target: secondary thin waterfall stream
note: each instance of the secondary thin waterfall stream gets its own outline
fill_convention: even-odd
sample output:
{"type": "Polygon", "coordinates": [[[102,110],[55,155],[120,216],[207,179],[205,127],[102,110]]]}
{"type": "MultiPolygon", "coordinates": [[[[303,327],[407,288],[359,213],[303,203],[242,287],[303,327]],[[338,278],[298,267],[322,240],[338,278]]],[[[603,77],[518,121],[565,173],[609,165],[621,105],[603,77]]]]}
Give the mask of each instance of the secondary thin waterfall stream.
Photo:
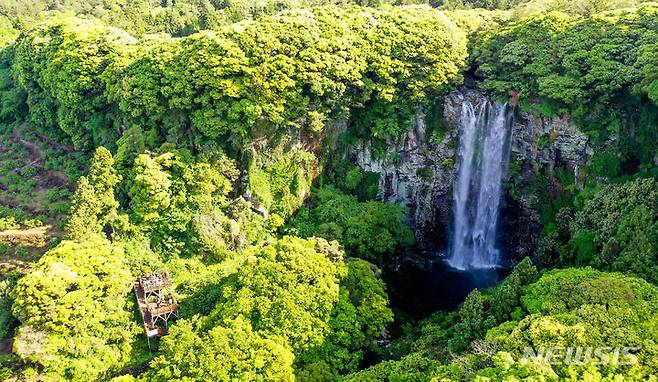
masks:
{"type": "Polygon", "coordinates": [[[458,177],[453,189],[454,215],[454,230],[448,262],[450,266],[461,270],[489,268],[497,267],[500,262],[500,252],[497,246],[497,230],[501,192],[501,182],[506,173],[509,159],[509,138],[513,113],[512,108],[505,104],[481,100],[475,104],[465,99],[462,105],[460,124],[460,145],[458,153],[459,167],[458,177]]]}

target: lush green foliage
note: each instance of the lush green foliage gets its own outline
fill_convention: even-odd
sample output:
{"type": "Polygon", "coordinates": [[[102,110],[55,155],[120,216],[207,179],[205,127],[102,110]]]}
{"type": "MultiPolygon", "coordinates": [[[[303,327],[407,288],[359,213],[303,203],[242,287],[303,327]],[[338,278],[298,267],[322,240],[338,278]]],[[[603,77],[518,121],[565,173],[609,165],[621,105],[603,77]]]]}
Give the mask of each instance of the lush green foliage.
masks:
{"type": "MultiPolygon", "coordinates": [[[[634,381],[652,380],[655,376],[656,338],[656,312],[658,308],[658,289],[642,280],[615,273],[603,273],[589,268],[552,271],[542,276],[538,281],[520,289],[515,309],[519,313],[509,322],[496,321],[490,312],[499,304],[494,294],[490,300],[476,291],[470,294],[460,310],[458,320],[437,317],[425,323],[409,354],[398,360],[387,361],[348,377],[347,381],[391,381],[404,380],[425,381],[436,380],[447,381],[470,380],[484,381],[517,380],[575,381],[586,380],[599,381],[620,379],[634,381]],[[623,366],[600,365],[595,363],[604,359],[596,356],[590,362],[568,365],[543,363],[537,359],[521,360],[527,347],[537,350],[554,346],[595,347],[600,346],[639,347],[636,364],[623,366]],[[446,342],[463,335],[465,328],[470,340],[468,353],[437,353],[446,342]]],[[[604,353],[603,357],[612,357],[612,353],[604,353]]],[[[532,273],[518,272],[517,276],[532,273]]],[[[498,287],[494,292],[502,293],[498,287]]]]}
{"type": "MultiPolygon", "coordinates": [[[[595,15],[600,10],[621,7],[614,1],[430,0],[446,12],[410,1],[340,1],[329,7],[318,0],[248,1],[70,1],[53,3],[0,0],[0,47],[19,36],[0,53],[0,152],[0,229],[34,227],[70,211],[66,227],[67,241],[44,244],[45,254],[33,263],[23,262],[25,275],[0,271],[0,339],[14,336],[14,357],[0,357],[0,377],[29,380],[198,381],[376,381],[655,380],[658,334],[658,276],[658,187],[655,176],[658,111],[658,18],[655,4],[595,15]],[[529,180],[545,230],[535,258],[540,266],[592,266],[597,268],[553,270],[541,275],[528,258],[518,263],[509,276],[494,289],[472,291],[455,312],[438,312],[417,325],[392,309],[378,265],[391,271],[416,254],[405,206],[378,202],[379,176],[351,163],[350,144],[365,139],[380,154],[401,138],[419,109],[429,114],[426,136],[449,137],[440,96],[462,83],[463,77],[498,96],[520,90],[522,109],[550,115],[569,114],[590,139],[596,153],[575,179],[562,168],[538,169],[529,180]],[[169,323],[169,334],[155,344],[138,335],[139,316],[127,297],[135,276],[165,267],[172,276],[182,319],[169,323]],[[526,347],[561,346],[637,346],[637,362],[634,366],[541,364],[521,359],[526,347]],[[567,13],[535,11],[540,6],[567,13]],[[66,204],[78,179],[69,211],[66,204]]],[[[415,170],[425,180],[435,177],[430,165],[415,170]]],[[[2,244],[3,263],[10,246],[2,244]]],[[[545,136],[537,145],[551,144],[545,136]]]]}
{"type": "Polygon", "coordinates": [[[249,190],[266,210],[276,215],[269,216],[270,221],[277,226],[276,221],[289,218],[292,214],[300,208],[303,202],[310,193],[313,180],[317,177],[318,165],[316,158],[312,153],[301,151],[293,151],[289,153],[284,153],[279,149],[268,155],[262,155],[254,154],[248,170],[249,182],[249,190]]]}
{"type": "Polygon", "coordinates": [[[132,343],[137,327],[131,318],[126,297],[131,285],[131,275],[125,265],[122,248],[98,237],[89,237],[83,244],[65,241],[47,253],[41,258],[32,272],[19,280],[14,291],[13,315],[22,323],[15,338],[14,351],[30,366],[56,380],[89,381],[111,371],[116,371],[128,362],[131,356],[132,343]]]}
{"type": "Polygon", "coordinates": [[[502,92],[517,90],[527,97],[544,97],[570,105],[576,100],[585,103],[600,100],[604,102],[614,99],[618,92],[627,91],[642,78],[642,68],[639,53],[646,45],[654,43],[656,38],[655,25],[656,9],[652,6],[646,6],[634,11],[625,11],[582,18],[556,13],[533,17],[494,33],[493,38],[485,42],[477,51],[478,70],[485,77],[484,86],[502,92]]]}
{"type": "Polygon", "coordinates": [[[512,10],[514,18],[523,18],[535,14],[547,13],[554,11],[558,11],[574,15],[588,16],[610,10],[623,9],[637,6],[643,3],[651,3],[654,1],[648,0],[557,0],[531,0],[521,4],[512,10]]]}
{"type": "Polygon", "coordinates": [[[303,207],[292,221],[290,230],[299,234],[304,237],[320,236],[330,240],[337,240],[343,244],[349,254],[361,258],[378,263],[414,244],[413,232],[405,225],[406,211],[402,206],[374,201],[360,203],[355,196],[344,194],[332,187],[325,187],[320,189],[315,193],[311,203],[311,207],[303,207]]]}
{"type": "MultiPolygon", "coordinates": [[[[0,36],[15,37],[19,32],[44,19],[71,16],[83,18],[94,18],[127,31],[136,36],[163,32],[176,36],[184,36],[205,29],[214,29],[243,20],[254,20],[263,16],[276,14],[286,10],[315,8],[328,5],[348,8],[356,5],[365,7],[386,8],[390,5],[426,4],[444,9],[468,9],[472,8],[507,9],[517,4],[524,3],[528,0],[340,0],[328,2],[324,0],[266,0],[250,1],[246,0],[214,1],[185,0],[152,2],[141,0],[126,2],[118,0],[70,0],[54,3],[44,0],[23,1],[19,0],[1,0],[0,5],[0,36]]],[[[586,4],[585,0],[578,5],[586,4]]]]}
{"type": "Polygon", "coordinates": [[[371,264],[362,260],[350,260],[342,271],[338,301],[335,304],[328,324],[329,328],[328,333],[323,342],[302,354],[300,363],[304,365],[297,373],[298,380],[307,381],[333,380],[337,373],[353,372],[357,370],[363,360],[364,353],[368,351],[372,352],[378,350],[378,346],[375,341],[382,333],[393,318],[392,313],[388,306],[388,298],[383,281],[380,279],[379,270],[371,264]],[[333,378],[329,378],[324,375],[328,372],[333,378]]]}
{"type": "Polygon", "coordinates": [[[258,251],[233,275],[226,281],[220,302],[215,310],[208,317],[208,326],[214,326],[239,317],[245,317],[255,330],[284,338],[294,351],[298,352],[320,343],[328,330],[327,322],[330,316],[331,308],[338,299],[338,278],[336,266],[323,254],[316,251],[316,242],[290,237],[286,237],[258,251]]]}
{"type": "Polygon", "coordinates": [[[72,200],[71,211],[67,227],[68,235],[72,240],[83,241],[87,235],[99,235],[106,224],[111,224],[117,217],[117,211],[119,204],[115,196],[115,187],[122,180],[114,167],[114,160],[111,153],[103,147],[98,147],[92,159],[88,175],[79,179],[77,188],[72,200]]]}
{"type": "Polygon", "coordinates": [[[159,128],[162,138],[172,135],[186,138],[188,134],[200,134],[199,138],[228,137],[231,142],[242,142],[248,136],[259,136],[274,129],[301,128],[311,134],[319,132],[327,118],[343,118],[353,109],[365,119],[360,131],[377,136],[396,135],[405,130],[414,105],[422,102],[459,77],[459,70],[465,58],[465,36],[443,13],[428,8],[409,7],[363,13],[332,8],[290,13],[177,39],[150,37],[138,41],[119,31],[94,22],[73,19],[45,24],[24,35],[17,43],[15,68],[21,85],[27,92],[31,118],[40,123],[57,124],[70,136],[78,147],[88,147],[92,143],[114,143],[118,124],[135,122],[144,128],[159,128]]]}
{"type": "Polygon", "coordinates": [[[229,208],[229,202],[226,197],[233,187],[229,180],[233,175],[232,162],[226,161],[221,153],[199,161],[184,157],[178,152],[170,151],[156,156],[148,153],[141,154],[136,157],[131,171],[127,189],[130,200],[131,222],[134,226],[127,225],[124,229],[126,235],[136,228],[149,234],[154,247],[173,255],[186,250],[186,246],[202,243],[206,250],[221,257],[221,253],[213,253],[212,243],[207,243],[209,225],[215,224],[216,219],[221,219],[221,212],[216,211],[217,207],[229,208]],[[187,230],[191,222],[195,230],[187,230]],[[200,236],[195,238],[194,232],[200,236]]]}
{"type": "Polygon", "coordinates": [[[9,273],[4,279],[0,281],[0,339],[6,339],[11,335],[13,330],[16,325],[16,321],[11,312],[13,301],[11,294],[16,285],[17,280],[19,279],[20,275],[16,273],[9,273]]]}
{"type": "Polygon", "coordinates": [[[654,98],[655,81],[653,48],[658,40],[657,7],[651,4],[634,9],[604,13],[585,18],[558,13],[549,13],[529,18],[495,32],[474,50],[477,73],[484,78],[483,87],[501,94],[514,90],[520,92],[522,101],[528,104],[540,101],[550,113],[570,113],[593,139],[601,155],[608,155],[603,169],[614,173],[615,163],[623,173],[631,173],[652,166],[658,135],[656,119],[656,104],[648,101],[647,97],[654,98]]]}
{"type": "MultiPolygon", "coordinates": [[[[656,316],[657,302],[656,287],[642,280],[617,274],[608,274],[588,269],[573,269],[549,272],[536,283],[527,288],[522,298],[523,304],[529,315],[514,326],[501,326],[487,334],[487,339],[501,342],[502,353],[497,356],[513,361],[510,355],[519,354],[527,345],[536,348],[552,346],[557,343],[565,343],[569,346],[602,346],[637,347],[641,349],[636,355],[638,362],[631,366],[597,366],[591,362],[587,364],[566,366],[553,366],[533,371],[531,375],[556,375],[560,378],[582,379],[587,377],[600,380],[623,378],[627,380],[645,380],[655,375],[656,333],[656,316]]],[[[517,362],[503,366],[503,371],[491,374],[505,375],[522,372],[527,367],[517,362]]]]}
{"type": "Polygon", "coordinates": [[[301,375],[307,375],[310,380],[318,380],[318,370],[326,371],[331,375],[356,370],[366,351],[377,349],[375,340],[392,318],[383,284],[375,267],[363,260],[343,261],[343,252],[337,244],[321,239],[307,240],[291,237],[285,237],[262,248],[253,247],[248,249],[245,261],[236,271],[221,280],[214,287],[221,292],[214,309],[198,322],[181,321],[175,325],[170,335],[165,338],[162,349],[164,354],[153,362],[148,380],[165,380],[189,378],[193,380],[241,380],[293,380],[293,360],[301,375]],[[217,357],[223,361],[217,363],[206,361],[217,357]]]}
{"type": "Polygon", "coordinates": [[[658,184],[654,178],[645,178],[606,186],[585,201],[583,207],[574,214],[568,209],[563,209],[559,218],[561,224],[548,231],[543,240],[540,256],[544,257],[544,262],[559,261],[565,264],[591,265],[600,269],[629,272],[654,283],[658,281],[658,244],[656,240],[658,236],[658,184]]]}
{"type": "Polygon", "coordinates": [[[68,19],[58,23],[43,25],[22,36],[16,48],[14,68],[20,85],[26,91],[31,120],[36,124],[40,124],[50,127],[59,126],[72,140],[77,148],[92,148],[92,143],[107,143],[116,140],[112,126],[115,116],[109,112],[107,102],[102,90],[100,75],[106,66],[118,56],[123,45],[135,41],[124,32],[106,27],[97,22],[74,19],[68,19]]]}
{"type": "Polygon", "coordinates": [[[224,326],[216,326],[202,335],[196,333],[191,323],[183,320],[177,323],[163,343],[161,350],[165,354],[152,362],[153,372],[144,380],[153,381],[203,381],[207,380],[222,381],[294,381],[292,364],[294,357],[290,349],[283,345],[280,340],[261,336],[252,329],[248,321],[239,318],[233,321],[227,321],[224,326]]]}

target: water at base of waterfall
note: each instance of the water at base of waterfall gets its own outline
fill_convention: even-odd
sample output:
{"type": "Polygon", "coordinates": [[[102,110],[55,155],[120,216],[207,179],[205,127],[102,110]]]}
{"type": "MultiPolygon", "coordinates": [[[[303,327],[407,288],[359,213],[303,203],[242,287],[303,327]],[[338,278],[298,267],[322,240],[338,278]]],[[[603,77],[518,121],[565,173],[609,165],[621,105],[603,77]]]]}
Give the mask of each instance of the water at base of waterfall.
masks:
{"type": "Polygon", "coordinates": [[[509,135],[511,130],[512,110],[507,105],[483,100],[475,104],[465,100],[462,105],[460,124],[460,144],[458,153],[459,173],[453,189],[454,223],[450,254],[447,260],[448,265],[459,270],[469,270],[495,268],[500,265],[500,252],[497,246],[497,230],[501,193],[501,183],[506,172],[509,159],[509,135]]]}
{"type": "Polygon", "coordinates": [[[429,264],[418,265],[411,263],[404,263],[396,270],[384,270],[384,274],[390,299],[391,306],[404,312],[417,319],[424,318],[438,310],[445,311],[451,311],[457,309],[469,293],[474,289],[482,289],[495,286],[510,273],[511,268],[505,266],[493,268],[488,268],[461,270],[450,267],[446,262],[438,260],[429,264]]]}

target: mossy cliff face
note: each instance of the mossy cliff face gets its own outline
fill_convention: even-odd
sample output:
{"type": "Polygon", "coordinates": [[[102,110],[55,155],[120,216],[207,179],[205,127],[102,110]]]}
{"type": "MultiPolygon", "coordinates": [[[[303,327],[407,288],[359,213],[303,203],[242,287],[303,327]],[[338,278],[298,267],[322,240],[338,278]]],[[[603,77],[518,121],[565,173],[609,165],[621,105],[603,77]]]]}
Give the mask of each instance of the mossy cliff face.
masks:
{"type": "Polygon", "coordinates": [[[401,203],[410,209],[410,224],[415,231],[418,242],[422,250],[426,251],[446,245],[445,239],[448,233],[451,202],[451,191],[455,173],[454,158],[456,150],[457,130],[451,128],[444,134],[436,134],[428,128],[428,119],[424,110],[417,110],[411,129],[399,140],[391,140],[384,155],[375,156],[371,148],[372,143],[368,141],[360,141],[351,149],[350,158],[365,170],[380,173],[378,197],[384,201],[401,203]]]}
{"type": "Polygon", "coordinates": [[[246,153],[244,177],[242,181],[244,189],[243,196],[252,202],[257,210],[266,218],[279,225],[286,219],[290,218],[302,205],[305,200],[310,194],[313,183],[321,172],[322,167],[317,158],[317,147],[321,137],[305,137],[297,133],[284,135],[275,139],[262,138],[251,143],[246,153]]]}
{"type": "MultiPolygon", "coordinates": [[[[479,90],[462,88],[449,94],[427,110],[417,109],[410,129],[400,138],[387,140],[384,144],[363,139],[347,146],[345,159],[360,166],[364,171],[379,174],[377,198],[384,201],[400,203],[410,209],[409,224],[414,229],[419,251],[428,257],[446,253],[451,230],[453,198],[452,189],[458,169],[457,151],[462,104],[467,100],[475,104],[485,101],[486,95],[479,90]]],[[[584,168],[590,164],[593,153],[588,137],[576,127],[569,116],[544,117],[517,109],[512,127],[510,169],[506,177],[501,216],[501,244],[508,256],[517,259],[534,253],[541,228],[538,188],[560,188],[560,177],[549,178],[545,174],[558,174],[580,188],[584,174],[584,168]]],[[[244,184],[246,197],[254,203],[264,216],[278,220],[289,218],[310,193],[312,184],[322,172],[323,155],[336,155],[341,151],[337,138],[348,129],[345,123],[333,122],[324,136],[310,137],[291,134],[275,142],[266,138],[254,142],[251,147],[244,184]],[[327,152],[323,152],[322,147],[333,147],[327,152]]]]}
{"type": "MultiPolygon", "coordinates": [[[[464,101],[480,102],[486,97],[481,91],[473,89],[460,89],[444,97],[438,119],[431,111],[418,110],[411,128],[401,139],[389,141],[385,154],[374,155],[371,141],[359,141],[350,149],[349,158],[365,170],[380,173],[378,197],[385,201],[402,203],[411,210],[410,223],[414,229],[420,250],[427,255],[446,252],[452,218],[452,188],[459,165],[456,154],[459,136],[457,127],[461,117],[461,108],[464,101]]],[[[517,110],[512,129],[510,170],[507,178],[501,213],[503,231],[502,244],[507,247],[508,256],[519,258],[534,252],[541,226],[536,206],[537,200],[535,193],[538,178],[546,171],[557,171],[575,177],[575,184],[579,182],[581,168],[589,163],[593,153],[587,136],[576,127],[568,116],[552,117],[543,117],[517,110]]]]}

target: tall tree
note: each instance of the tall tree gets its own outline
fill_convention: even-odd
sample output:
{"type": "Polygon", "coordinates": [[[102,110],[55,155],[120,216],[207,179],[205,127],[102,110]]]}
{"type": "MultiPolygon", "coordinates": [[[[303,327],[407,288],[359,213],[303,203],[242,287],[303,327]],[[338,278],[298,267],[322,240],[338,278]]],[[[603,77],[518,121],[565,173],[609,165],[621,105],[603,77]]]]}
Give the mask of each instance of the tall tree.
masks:
{"type": "Polygon", "coordinates": [[[111,227],[117,216],[118,202],[115,195],[115,189],[121,178],[114,166],[114,160],[111,153],[103,146],[97,148],[92,158],[88,176],[79,178],[77,189],[72,201],[71,213],[67,227],[67,234],[70,239],[81,241],[90,234],[99,234],[107,224],[111,227]]]}

